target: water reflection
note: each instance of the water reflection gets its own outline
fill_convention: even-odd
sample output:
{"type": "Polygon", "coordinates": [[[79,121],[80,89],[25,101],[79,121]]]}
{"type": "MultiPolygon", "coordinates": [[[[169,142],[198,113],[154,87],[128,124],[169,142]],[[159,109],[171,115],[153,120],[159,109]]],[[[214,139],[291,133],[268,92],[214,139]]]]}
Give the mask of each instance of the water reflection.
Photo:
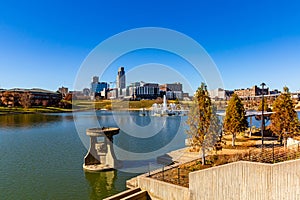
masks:
{"type": "Polygon", "coordinates": [[[7,115],[0,115],[0,124],[1,128],[30,128],[40,126],[47,126],[47,124],[52,123],[64,121],[69,121],[73,120],[73,116],[69,114],[64,114],[66,115],[60,114],[9,114],[7,115]]]}
{"type": "Polygon", "coordinates": [[[89,199],[102,199],[106,197],[111,196],[117,193],[126,189],[126,185],[123,183],[127,180],[138,175],[138,174],[122,172],[123,171],[112,170],[114,171],[105,171],[96,173],[84,172],[85,179],[86,179],[90,186],[89,193],[89,199]]]}
{"type": "Polygon", "coordinates": [[[90,199],[102,199],[108,195],[116,193],[114,186],[115,177],[116,173],[115,171],[106,171],[108,172],[92,173],[86,172],[84,173],[85,177],[88,182],[90,186],[90,195],[89,193],[90,199]]]}
{"type": "MultiPolygon", "coordinates": [[[[136,175],[132,173],[127,173],[119,170],[115,171],[95,173],[83,173],[82,168],[83,158],[87,151],[82,144],[82,138],[88,138],[85,133],[85,130],[92,127],[98,121],[104,126],[117,126],[111,111],[97,111],[97,115],[92,112],[81,112],[75,113],[74,118],[78,118],[78,123],[74,127],[73,117],[73,113],[49,114],[27,114],[5,115],[0,115],[0,172],[2,180],[0,186],[0,196],[4,194],[4,199],[19,199],[23,197],[27,199],[41,199],[45,198],[54,199],[88,199],[101,199],[126,189],[125,181],[136,175]]],[[[131,152],[150,152],[168,143],[175,133],[171,130],[177,130],[180,125],[178,122],[179,118],[169,116],[166,123],[158,123],[166,118],[157,117],[153,119],[148,117],[141,117],[138,112],[133,112],[126,116],[123,112],[118,112],[124,124],[134,123],[146,129],[143,133],[137,131],[135,138],[129,133],[121,132],[113,141],[131,152]],[[153,130],[146,127],[151,119],[157,125],[163,124],[163,131],[153,136],[145,138],[139,138],[138,136],[143,134],[149,136],[153,130]]],[[[133,160],[127,153],[124,157],[120,152],[120,160],[126,160],[123,167],[128,168],[128,171],[136,173],[140,171],[138,167],[144,167],[148,169],[150,163],[155,161],[157,154],[153,153],[152,159],[147,161],[145,157],[140,160],[133,160]],[[136,170],[130,170],[136,167],[136,170]]],[[[173,146],[164,150],[167,151],[184,146],[184,132],[180,130],[181,139],[173,146]]]]}
{"type": "MultiPolygon", "coordinates": [[[[128,133],[121,129],[119,136],[118,134],[115,139],[115,144],[122,149],[130,152],[141,153],[152,152],[157,150],[167,145],[173,140],[177,133],[181,124],[181,117],[175,116],[173,117],[154,117],[154,126],[156,119],[160,126],[161,120],[165,120],[165,122],[158,133],[152,134],[153,128],[152,130],[148,130],[144,132],[134,133],[137,130],[132,130],[132,132],[128,133]],[[150,137],[144,137],[143,135],[147,136],[148,135],[154,135],[150,137]]],[[[139,123],[143,126],[149,122],[143,119],[144,117],[137,116],[139,123]]]]}

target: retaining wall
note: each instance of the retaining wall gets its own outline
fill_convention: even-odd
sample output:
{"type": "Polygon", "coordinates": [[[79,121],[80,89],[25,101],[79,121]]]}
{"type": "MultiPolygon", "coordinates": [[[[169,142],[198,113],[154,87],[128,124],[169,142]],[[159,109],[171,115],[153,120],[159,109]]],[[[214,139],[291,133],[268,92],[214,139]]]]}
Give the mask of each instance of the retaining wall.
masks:
{"type": "Polygon", "coordinates": [[[300,160],[295,160],[274,164],[267,164],[241,161],[221,166],[199,171],[193,172],[189,174],[189,186],[191,199],[206,199],[204,200],[215,199],[242,199],[249,200],[256,199],[267,200],[288,199],[292,200],[296,199],[300,199],[300,160]]]}
{"type": "Polygon", "coordinates": [[[137,186],[144,190],[147,190],[150,195],[153,199],[172,200],[186,200],[190,199],[195,200],[199,200],[203,199],[208,200],[235,200],[239,199],[248,200],[300,200],[300,159],[273,164],[268,164],[244,161],[241,161],[190,173],[189,176],[189,188],[176,185],[150,178],[145,175],[138,176],[136,182],[137,186]]]}
{"type": "Polygon", "coordinates": [[[154,179],[147,177],[143,176],[139,176],[138,179],[138,187],[139,187],[144,190],[147,190],[148,194],[154,199],[171,200],[186,200],[190,199],[189,196],[189,188],[184,187],[172,184],[154,179]]]}

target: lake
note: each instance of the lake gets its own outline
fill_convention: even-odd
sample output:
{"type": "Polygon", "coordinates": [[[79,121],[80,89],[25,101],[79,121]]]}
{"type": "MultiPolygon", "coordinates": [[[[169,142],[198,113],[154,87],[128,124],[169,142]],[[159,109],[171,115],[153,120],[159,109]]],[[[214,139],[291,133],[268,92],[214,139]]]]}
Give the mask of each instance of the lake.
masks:
{"type": "Polygon", "coordinates": [[[125,184],[126,180],[150,169],[157,167],[155,161],[157,156],[172,150],[184,147],[185,134],[184,130],[186,117],[141,117],[138,112],[120,112],[99,111],[95,112],[78,112],[74,114],[70,113],[50,114],[24,114],[0,115],[0,199],[101,199],[126,189],[125,184]],[[88,139],[85,135],[85,129],[97,126],[116,126],[121,127],[121,131],[114,139],[116,154],[119,160],[123,160],[124,169],[95,173],[84,172],[82,168],[83,159],[87,152],[88,139]]]}
{"type": "MultiPolygon", "coordinates": [[[[138,112],[120,112],[99,111],[93,112],[62,113],[58,114],[26,114],[0,115],[0,199],[103,199],[126,189],[125,184],[126,180],[146,171],[160,166],[156,164],[156,157],[172,150],[184,147],[186,117],[173,116],[169,117],[141,117],[138,112]],[[85,129],[99,126],[114,126],[122,128],[120,133],[114,137],[115,150],[118,159],[123,160],[123,169],[96,173],[84,172],[82,168],[83,160],[89,145],[89,139],[85,134],[85,129]]],[[[253,125],[260,126],[260,122],[253,119],[253,125]]]]}

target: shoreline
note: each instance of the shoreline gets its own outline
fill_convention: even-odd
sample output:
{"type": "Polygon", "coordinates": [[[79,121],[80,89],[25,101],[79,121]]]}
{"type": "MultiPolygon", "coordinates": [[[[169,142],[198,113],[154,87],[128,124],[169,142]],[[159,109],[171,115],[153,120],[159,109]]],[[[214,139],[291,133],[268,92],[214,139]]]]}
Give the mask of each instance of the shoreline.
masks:
{"type": "MultiPolygon", "coordinates": [[[[69,113],[74,112],[93,111],[121,111],[119,112],[126,111],[132,111],[137,112],[142,110],[140,109],[144,109],[146,111],[151,111],[151,107],[147,108],[132,108],[114,109],[95,109],[91,108],[73,109],[63,109],[51,107],[52,108],[31,108],[28,110],[21,108],[13,109],[15,108],[4,108],[6,109],[0,108],[0,115],[20,114],[34,114],[53,113],[69,113]]],[[[300,112],[300,108],[294,110],[297,112],[300,112]]]]}
{"type": "MultiPolygon", "coordinates": [[[[43,108],[42,110],[36,109],[26,110],[18,109],[20,110],[8,109],[1,109],[0,107],[0,115],[4,115],[21,114],[37,114],[62,113],[82,112],[85,111],[118,111],[122,112],[127,111],[132,111],[137,112],[141,110],[140,108],[119,109],[112,110],[110,109],[93,109],[89,108],[77,109],[66,109],[62,110],[56,109],[43,108]]],[[[152,109],[150,108],[145,108],[145,111],[149,111],[152,109]]]]}

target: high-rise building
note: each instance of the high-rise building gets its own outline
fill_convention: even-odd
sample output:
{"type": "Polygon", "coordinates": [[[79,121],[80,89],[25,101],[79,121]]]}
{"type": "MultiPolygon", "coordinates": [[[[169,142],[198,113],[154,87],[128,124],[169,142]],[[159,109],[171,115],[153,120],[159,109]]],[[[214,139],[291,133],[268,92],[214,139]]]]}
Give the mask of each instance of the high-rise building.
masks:
{"type": "Polygon", "coordinates": [[[126,88],[126,83],[124,67],[119,67],[118,71],[117,80],[116,78],[117,88],[120,89],[126,88]]]}
{"type": "Polygon", "coordinates": [[[94,83],[91,83],[91,92],[94,93],[101,93],[99,92],[103,91],[103,89],[107,89],[108,87],[108,86],[107,82],[98,82],[94,83]]]}
{"type": "Polygon", "coordinates": [[[108,89],[108,83],[106,82],[99,82],[99,78],[98,76],[94,76],[93,75],[92,80],[90,88],[90,95],[92,99],[96,96],[95,95],[100,93],[104,90],[108,89]]]}
{"type": "Polygon", "coordinates": [[[99,77],[97,76],[93,76],[92,79],[92,83],[98,83],[99,81],[99,77]]]}

